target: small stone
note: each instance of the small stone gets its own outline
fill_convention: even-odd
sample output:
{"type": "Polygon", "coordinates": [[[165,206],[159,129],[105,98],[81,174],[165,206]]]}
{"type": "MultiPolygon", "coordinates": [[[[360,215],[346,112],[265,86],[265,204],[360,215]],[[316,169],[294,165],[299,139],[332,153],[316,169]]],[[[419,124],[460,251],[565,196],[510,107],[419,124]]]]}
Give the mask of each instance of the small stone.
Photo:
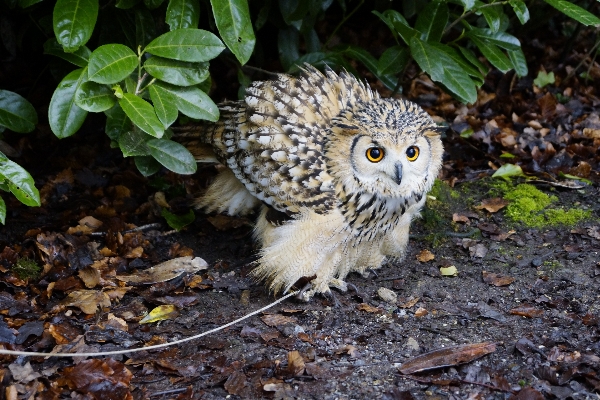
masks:
{"type": "Polygon", "coordinates": [[[537,268],[541,266],[543,262],[541,258],[537,257],[531,261],[532,266],[537,268]]]}
{"type": "Polygon", "coordinates": [[[397,294],[393,291],[384,287],[380,287],[377,292],[379,297],[384,301],[390,304],[391,304],[395,305],[397,300],[397,294]]]}
{"type": "Polygon", "coordinates": [[[420,347],[417,341],[413,337],[409,337],[406,343],[405,342],[405,347],[409,349],[410,350],[417,352],[420,350],[420,347]]]}

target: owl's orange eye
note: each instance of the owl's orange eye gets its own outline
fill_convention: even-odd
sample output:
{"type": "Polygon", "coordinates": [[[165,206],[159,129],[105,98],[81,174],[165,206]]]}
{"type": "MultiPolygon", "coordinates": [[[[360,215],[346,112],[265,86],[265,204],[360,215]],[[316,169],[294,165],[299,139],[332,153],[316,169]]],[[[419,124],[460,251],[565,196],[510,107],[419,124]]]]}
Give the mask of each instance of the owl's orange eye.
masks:
{"type": "Polygon", "coordinates": [[[416,160],[418,158],[419,154],[419,148],[415,146],[412,146],[408,148],[406,152],[407,158],[411,162],[416,160]]]}
{"type": "Polygon", "coordinates": [[[366,152],[366,156],[368,160],[374,163],[380,162],[383,159],[384,155],[384,151],[382,148],[374,147],[373,148],[369,148],[366,152]]]}

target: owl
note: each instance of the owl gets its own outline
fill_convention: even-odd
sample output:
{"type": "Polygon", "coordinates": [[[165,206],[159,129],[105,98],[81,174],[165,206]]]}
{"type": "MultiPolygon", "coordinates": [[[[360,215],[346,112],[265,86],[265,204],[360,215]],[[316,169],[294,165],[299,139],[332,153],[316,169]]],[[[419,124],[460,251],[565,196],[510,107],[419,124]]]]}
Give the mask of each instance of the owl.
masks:
{"type": "Polygon", "coordinates": [[[309,300],[315,293],[328,293],[332,287],[346,292],[345,276],[351,272],[366,273],[381,266],[387,258],[402,258],[407,245],[411,220],[417,217],[441,167],[443,149],[439,128],[425,111],[415,104],[405,100],[385,99],[347,72],[335,73],[329,69],[324,74],[307,64],[298,78],[282,74],[273,80],[256,82],[246,90],[245,100],[220,104],[221,118],[217,123],[185,127],[176,138],[188,148],[199,162],[217,162],[225,166],[196,204],[205,211],[238,215],[259,212],[253,234],[260,247],[260,255],[253,276],[267,281],[272,292],[287,291],[302,277],[312,278],[310,289],[302,292],[303,300],[309,300]]]}

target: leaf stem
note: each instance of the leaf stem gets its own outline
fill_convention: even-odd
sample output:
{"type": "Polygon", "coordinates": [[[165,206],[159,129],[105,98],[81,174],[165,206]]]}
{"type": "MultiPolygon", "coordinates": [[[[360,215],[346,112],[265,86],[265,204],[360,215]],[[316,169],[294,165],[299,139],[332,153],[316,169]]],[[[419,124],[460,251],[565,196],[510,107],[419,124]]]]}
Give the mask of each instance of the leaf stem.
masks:
{"type": "Polygon", "coordinates": [[[470,16],[474,14],[478,11],[484,8],[485,8],[498,5],[503,5],[508,3],[508,1],[503,1],[499,2],[495,2],[487,4],[485,4],[473,10],[468,11],[464,13],[449,25],[444,31],[442,35],[443,36],[444,36],[450,32],[453,27],[463,20],[470,16]]]}
{"type": "MultiPolygon", "coordinates": [[[[156,78],[153,78],[149,83],[142,88],[138,91],[136,88],[136,95],[143,92],[157,80],[156,78]]],[[[145,77],[148,75],[146,74],[143,76],[145,77]]]]}
{"type": "Polygon", "coordinates": [[[323,46],[326,49],[328,45],[334,36],[344,23],[363,5],[365,0],[360,0],[359,4],[348,14],[340,21],[328,38],[323,46]]]}

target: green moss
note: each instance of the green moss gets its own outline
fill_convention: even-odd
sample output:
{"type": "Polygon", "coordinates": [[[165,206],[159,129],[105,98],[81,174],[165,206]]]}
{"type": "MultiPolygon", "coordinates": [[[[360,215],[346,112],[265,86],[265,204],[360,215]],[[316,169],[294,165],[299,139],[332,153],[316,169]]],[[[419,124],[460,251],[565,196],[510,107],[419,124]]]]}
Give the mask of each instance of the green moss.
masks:
{"type": "Polygon", "coordinates": [[[20,258],[17,262],[12,268],[12,272],[16,274],[18,278],[24,280],[30,278],[34,278],[38,277],[41,269],[35,261],[25,258],[20,258]]]}
{"type": "Polygon", "coordinates": [[[514,187],[506,182],[500,182],[493,185],[502,192],[505,199],[510,201],[510,204],[506,207],[505,214],[507,218],[514,222],[521,223],[526,226],[537,228],[562,225],[567,226],[572,226],[583,220],[591,218],[591,210],[571,209],[567,210],[560,208],[548,208],[559,199],[555,196],[551,196],[541,191],[534,186],[529,184],[520,184],[514,187]]]}

